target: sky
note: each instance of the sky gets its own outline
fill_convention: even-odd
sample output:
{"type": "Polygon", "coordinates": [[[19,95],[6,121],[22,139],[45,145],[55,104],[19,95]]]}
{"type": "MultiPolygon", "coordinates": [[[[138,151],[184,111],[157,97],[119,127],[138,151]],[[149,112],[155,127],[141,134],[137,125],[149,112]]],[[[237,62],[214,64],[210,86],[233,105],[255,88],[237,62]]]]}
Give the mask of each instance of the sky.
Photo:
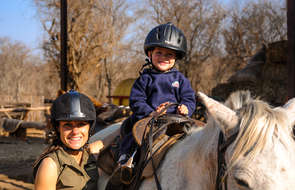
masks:
{"type": "MultiPolygon", "coordinates": [[[[37,53],[40,52],[40,43],[42,40],[44,32],[40,23],[37,17],[36,9],[33,2],[35,0],[0,0],[1,3],[0,8],[0,37],[7,37],[14,42],[16,41],[24,43],[28,47],[37,53]]],[[[230,1],[228,0],[218,0],[223,3],[230,1]]]]}
{"type": "Polygon", "coordinates": [[[8,37],[11,41],[16,42],[16,41],[24,43],[28,47],[34,51],[32,52],[38,52],[39,48],[43,33],[42,27],[36,15],[36,8],[34,7],[33,0],[0,0],[1,3],[0,8],[0,37],[8,37]]]}

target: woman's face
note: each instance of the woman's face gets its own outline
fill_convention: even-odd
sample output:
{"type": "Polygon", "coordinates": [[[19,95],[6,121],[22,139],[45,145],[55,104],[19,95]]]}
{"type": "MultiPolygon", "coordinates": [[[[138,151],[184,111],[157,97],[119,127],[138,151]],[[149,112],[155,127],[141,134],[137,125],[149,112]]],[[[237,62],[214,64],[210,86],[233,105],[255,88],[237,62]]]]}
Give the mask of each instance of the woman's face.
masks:
{"type": "Polygon", "coordinates": [[[149,52],[149,57],[152,59],[152,63],[158,70],[163,72],[166,71],[170,70],[174,65],[176,60],[176,55],[175,51],[166,48],[156,47],[154,50],[149,52]]]}
{"type": "Polygon", "coordinates": [[[79,149],[84,146],[87,141],[88,141],[90,125],[89,122],[83,121],[60,121],[59,126],[60,138],[63,144],[72,149],[79,149]]]}

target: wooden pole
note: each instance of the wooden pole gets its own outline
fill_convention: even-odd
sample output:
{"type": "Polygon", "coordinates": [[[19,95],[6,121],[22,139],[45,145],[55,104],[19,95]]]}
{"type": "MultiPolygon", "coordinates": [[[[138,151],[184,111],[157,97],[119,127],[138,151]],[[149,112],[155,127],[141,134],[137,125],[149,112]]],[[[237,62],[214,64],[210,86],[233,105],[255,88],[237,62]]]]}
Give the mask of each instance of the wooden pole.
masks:
{"type": "Polygon", "coordinates": [[[61,39],[60,37],[61,43],[60,62],[60,70],[61,88],[62,90],[67,91],[67,85],[68,79],[67,77],[68,73],[67,60],[67,0],[60,0],[60,5],[61,3],[60,10],[60,20],[61,20],[60,33],[61,39]]]}
{"type": "Polygon", "coordinates": [[[288,99],[295,97],[295,1],[293,0],[287,0],[287,23],[288,47],[288,56],[287,60],[288,78],[288,88],[287,86],[288,94],[288,99]]]}

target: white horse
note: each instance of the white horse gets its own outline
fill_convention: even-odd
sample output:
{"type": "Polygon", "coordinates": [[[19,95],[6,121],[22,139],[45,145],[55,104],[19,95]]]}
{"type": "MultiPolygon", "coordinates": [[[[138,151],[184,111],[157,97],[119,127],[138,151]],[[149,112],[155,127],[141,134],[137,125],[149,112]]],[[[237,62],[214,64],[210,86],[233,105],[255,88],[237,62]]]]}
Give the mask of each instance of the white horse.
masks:
{"type": "MultiPolygon", "coordinates": [[[[290,190],[295,188],[295,143],[292,130],[295,120],[295,99],[291,100],[282,107],[273,108],[263,101],[251,99],[249,91],[235,92],[231,95],[224,105],[212,99],[201,93],[197,93],[205,105],[209,115],[209,119],[206,126],[195,130],[183,140],[172,147],[156,172],[163,190],[227,190],[290,190]],[[224,156],[218,152],[219,136],[223,136],[224,156]],[[226,167],[224,173],[219,167],[225,163],[226,167]]],[[[143,181],[139,190],[153,190],[157,188],[154,178],[148,178],[143,181]]]]}

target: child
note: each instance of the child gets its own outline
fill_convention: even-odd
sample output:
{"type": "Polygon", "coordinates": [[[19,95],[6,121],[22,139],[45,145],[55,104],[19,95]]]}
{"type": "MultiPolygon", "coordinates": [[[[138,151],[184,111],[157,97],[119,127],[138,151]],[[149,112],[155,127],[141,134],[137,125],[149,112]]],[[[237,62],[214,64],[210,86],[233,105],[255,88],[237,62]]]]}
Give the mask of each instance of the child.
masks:
{"type": "Polygon", "coordinates": [[[145,39],[144,48],[145,53],[148,57],[148,64],[152,68],[144,69],[139,78],[135,82],[131,90],[130,99],[130,106],[134,114],[123,123],[123,131],[126,135],[120,148],[120,156],[119,161],[121,164],[127,161],[128,157],[132,154],[132,147],[134,147],[134,141],[131,130],[135,122],[148,116],[154,111],[159,112],[169,103],[178,103],[179,107],[170,107],[165,113],[176,113],[191,116],[195,109],[195,94],[190,84],[189,80],[174,67],[176,61],[181,59],[185,56],[187,48],[186,43],[186,39],[182,31],[180,30],[171,23],[167,23],[158,26],[151,30],[145,39]]]}

